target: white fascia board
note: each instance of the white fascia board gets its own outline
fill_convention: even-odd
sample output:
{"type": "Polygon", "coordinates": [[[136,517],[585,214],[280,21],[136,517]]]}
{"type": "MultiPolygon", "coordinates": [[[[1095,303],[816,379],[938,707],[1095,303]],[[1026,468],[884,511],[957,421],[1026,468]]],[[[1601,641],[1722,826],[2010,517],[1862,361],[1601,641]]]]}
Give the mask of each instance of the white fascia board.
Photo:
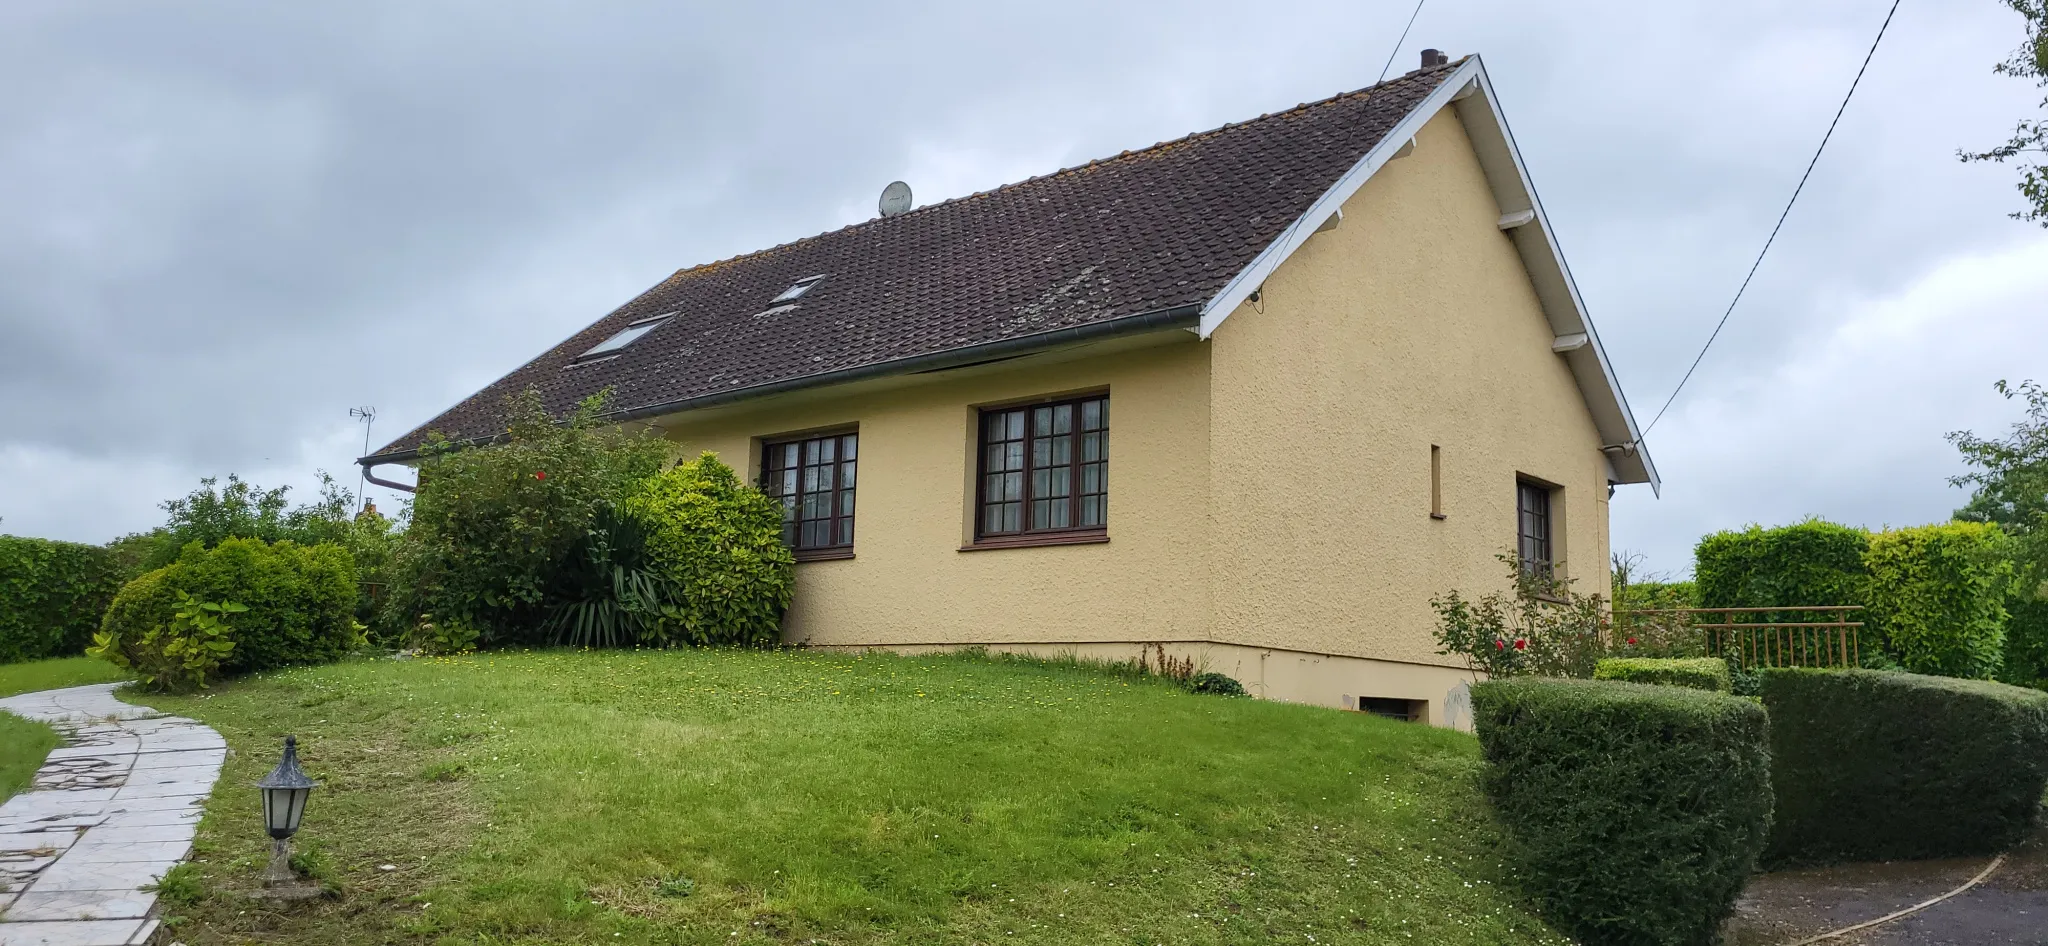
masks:
{"type": "Polygon", "coordinates": [[[1251,296],[1278,267],[1313,236],[1323,222],[1342,207],[1379,169],[1414,145],[1414,139],[1427,121],[1454,99],[1458,92],[1482,72],[1476,55],[1443,80],[1437,88],[1382,137],[1379,142],[1318,199],[1272,243],[1204,305],[1198,327],[1198,335],[1207,340],[1222,322],[1251,296]]]}
{"type": "Polygon", "coordinates": [[[1506,231],[1519,250],[1544,309],[1557,335],[1586,333],[1590,343],[1564,355],[1574,373],[1606,447],[1625,447],[1626,451],[1610,455],[1620,483],[1648,483],[1655,494],[1661,495],[1661,479],[1641,440],[1641,434],[1608,357],[1561,251],[1483,65],[1475,75],[1480,93],[1458,103],[1456,109],[1494,189],[1503,215],[1524,209],[1534,212],[1534,222],[1506,231]]]}
{"type": "Polygon", "coordinates": [[[1618,483],[1648,483],[1660,495],[1661,479],[1641,443],[1638,428],[1549,225],[1479,56],[1475,55],[1447,77],[1281,235],[1204,306],[1196,333],[1205,340],[1255,291],[1382,167],[1402,153],[1429,120],[1452,104],[1471,140],[1504,217],[1530,211],[1533,221],[1504,231],[1515,243],[1556,337],[1585,333],[1589,343],[1565,354],[1605,446],[1627,448],[1625,452],[1607,454],[1618,483]]]}

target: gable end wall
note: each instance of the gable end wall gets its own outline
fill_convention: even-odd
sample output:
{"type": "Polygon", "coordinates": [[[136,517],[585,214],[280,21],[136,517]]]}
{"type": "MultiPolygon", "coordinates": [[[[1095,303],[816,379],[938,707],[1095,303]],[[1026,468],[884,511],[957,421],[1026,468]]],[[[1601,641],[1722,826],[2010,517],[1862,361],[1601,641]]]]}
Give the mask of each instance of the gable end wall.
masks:
{"type": "Polygon", "coordinates": [[[1608,569],[1606,467],[1593,421],[1565,361],[1550,351],[1552,334],[1515,248],[1498,226],[1499,209],[1455,110],[1446,109],[1424,126],[1412,156],[1390,163],[1347,202],[1342,225],[1313,237],[1265,283],[1260,303],[1236,309],[1211,338],[1211,566],[1223,580],[1214,588],[1214,640],[1224,643],[1443,666],[1457,663],[1434,652],[1430,597],[1456,588],[1471,595],[1506,586],[1497,555],[1515,542],[1517,473],[1558,484],[1555,514],[1564,521],[1557,552],[1581,591],[1605,591],[1608,569]],[[1430,447],[1441,447],[1444,519],[1431,519],[1430,447]]]}

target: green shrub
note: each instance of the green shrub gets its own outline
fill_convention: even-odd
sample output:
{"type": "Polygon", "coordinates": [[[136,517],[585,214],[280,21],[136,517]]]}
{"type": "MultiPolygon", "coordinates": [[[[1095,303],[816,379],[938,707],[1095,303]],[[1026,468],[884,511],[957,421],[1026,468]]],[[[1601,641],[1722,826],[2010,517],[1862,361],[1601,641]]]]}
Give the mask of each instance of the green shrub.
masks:
{"type": "Polygon", "coordinates": [[[2007,600],[2008,619],[2006,623],[2004,649],[1998,678],[2003,682],[2040,689],[2048,689],[2048,600],[2021,598],[2016,596],[2007,600]]]}
{"type": "Polygon", "coordinates": [[[392,553],[390,586],[383,610],[388,627],[413,628],[422,622],[473,628],[483,645],[548,643],[545,625],[551,587],[601,507],[619,502],[641,481],[658,471],[669,452],[665,441],[603,423],[604,396],[585,401],[565,423],[558,424],[531,389],[508,403],[508,440],[491,446],[457,449],[430,446],[423,460],[409,525],[392,553]]]}
{"type": "Polygon", "coordinates": [[[1724,531],[1706,536],[1696,546],[1695,583],[1698,606],[1707,608],[1772,607],[1796,608],[1861,604],[1866,568],[1863,557],[1870,538],[1863,530],[1819,520],[1809,520],[1798,524],[1768,529],[1753,525],[1741,531],[1724,531]]]}
{"type": "Polygon", "coordinates": [[[646,521],[651,528],[645,543],[652,562],[672,588],[672,603],[663,607],[657,643],[771,645],[779,641],[781,616],[791,602],[794,557],[782,539],[783,505],[743,482],[732,469],[708,452],[645,481],[625,503],[625,511],[646,521]]]}
{"type": "Polygon", "coordinates": [[[1594,674],[1595,679],[1658,685],[1689,687],[1726,693],[1732,690],[1730,670],[1726,661],[1718,657],[1668,659],[1656,658],[1610,658],[1599,661],[1594,674]]]}
{"type": "Polygon", "coordinates": [[[1763,708],[1752,701],[1693,689],[1594,681],[1523,678],[1475,684],[1471,694],[1477,731],[1486,761],[1485,787],[1508,837],[1504,850],[1519,882],[1552,924],[1590,946],[1649,944],[1695,946],[1713,943],[1763,848],[1770,823],[1769,725],[1763,708]]]}
{"type": "Polygon", "coordinates": [[[175,593],[175,609],[170,622],[125,635],[101,631],[87,654],[104,659],[134,674],[143,687],[162,692],[184,693],[205,688],[221,676],[222,666],[236,646],[232,627],[227,623],[229,616],[246,612],[247,608],[237,603],[196,601],[181,590],[175,593]]]}
{"type": "Polygon", "coordinates": [[[0,535],[0,664],[79,654],[90,644],[100,616],[120,585],[114,558],[106,549],[82,544],[0,535]]]}
{"type": "Polygon", "coordinates": [[[1232,696],[1242,696],[1247,695],[1242,683],[1231,677],[1217,672],[1202,672],[1191,678],[1186,687],[1193,693],[1232,696]]]}
{"type": "Polygon", "coordinates": [[[1989,682],[1876,671],[1790,668],[1760,670],[1763,698],[1772,718],[1773,782],[1778,792],[1777,820],[1767,857],[1773,861],[1802,863],[1975,855],[2000,851],[2020,841],[2036,822],[2048,776],[2048,694],[1989,682]]]}
{"type": "Polygon", "coordinates": [[[350,553],[336,545],[301,547],[287,541],[271,545],[257,539],[229,539],[209,551],[195,541],[175,562],[132,581],[116,596],[102,623],[102,633],[119,640],[138,640],[152,628],[170,625],[177,611],[180,592],[200,601],[233,601],[249,608],[234,621],[236,647],[223,663],[224,672],[237,673],[337,660],[360,645],[359,625],[353,620],[357,591],[350,553]]]}
{"type": "Polygon", "coordinates": [[[2012,578],[2012,566],[2005,553],[2011,542],[1998,526],[1986,523],[1953,522],[1885,531],[1872,537],[1865,559],[1869,574],[1865,599],[1869,623],[1883,638],[1887,652],[1908,672],[1988,679],[2001,665],[2006,617],[2005,601],[2012,578]]]}

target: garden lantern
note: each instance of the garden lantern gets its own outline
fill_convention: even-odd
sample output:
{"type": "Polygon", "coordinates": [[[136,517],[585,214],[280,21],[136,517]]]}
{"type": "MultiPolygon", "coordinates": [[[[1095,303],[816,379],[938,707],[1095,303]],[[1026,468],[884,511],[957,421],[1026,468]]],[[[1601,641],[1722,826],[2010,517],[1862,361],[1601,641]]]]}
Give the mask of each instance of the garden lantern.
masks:
{"type": "Polygon", "coordinates": [[[286,736],[283,756],[278,765],[255,786],[261,791],[265,826],[273,842],[273,855],[262,879],[266,886],[295,883],[297,879],[290,867],[290,839],[299,829],[311,791],[318,785],[304,774],[298,762],[295,736],[286,736]]]}

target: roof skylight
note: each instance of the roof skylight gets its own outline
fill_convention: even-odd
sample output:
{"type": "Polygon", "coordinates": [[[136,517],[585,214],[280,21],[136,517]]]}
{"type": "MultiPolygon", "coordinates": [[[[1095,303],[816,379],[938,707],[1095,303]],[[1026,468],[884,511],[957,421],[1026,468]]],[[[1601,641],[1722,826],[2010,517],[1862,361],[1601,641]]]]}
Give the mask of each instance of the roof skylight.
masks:
{"type": "Polygon", "coordinates": [[[672,316],[673,312],[633,322],[620,331],[579,355],[577,360],[582,361],[612,355],[629,346],[672,316]]]}
{"type": "Polygon", "coordinates": [[[796,283],[772,300],[771,304],[778,304],[795,300],[807,292],[825,277],[821,274],[805,277],[796,281],[796,283]]]}

